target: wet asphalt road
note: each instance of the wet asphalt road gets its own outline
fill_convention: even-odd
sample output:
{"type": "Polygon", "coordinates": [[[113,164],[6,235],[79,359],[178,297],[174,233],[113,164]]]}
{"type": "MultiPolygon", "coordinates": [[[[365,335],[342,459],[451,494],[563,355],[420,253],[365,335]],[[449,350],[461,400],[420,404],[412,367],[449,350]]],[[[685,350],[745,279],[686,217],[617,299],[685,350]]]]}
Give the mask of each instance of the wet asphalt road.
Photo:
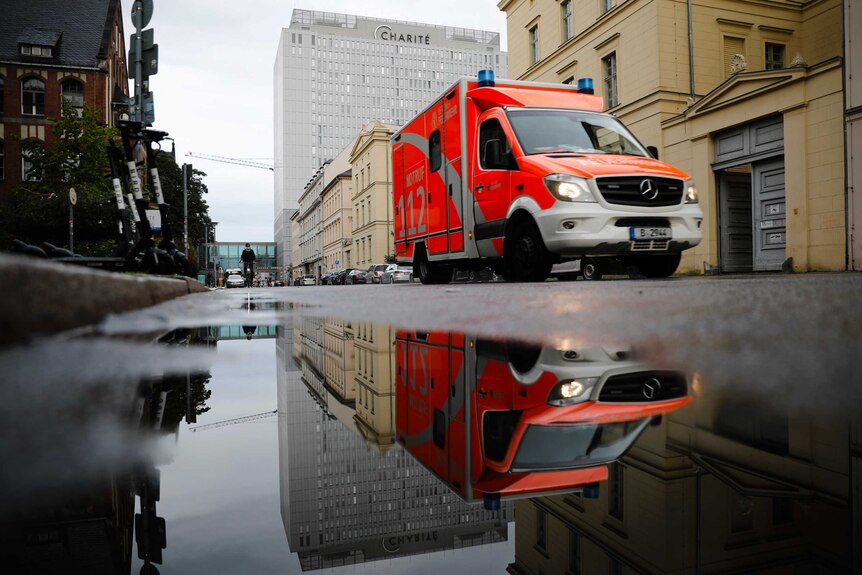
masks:
{"type": "Polygon", "coordinates": [[[212,324],[277,324],[299,314],[389,324],[402,329],[449,330],[490,337],[516,339],[560,347],[584,345],[626,345],[644,349],[661,364],[673,365],[699,372],[727,386],[756,384],[766,390],[775,389],[779,396],[815,405],[844,406],[862,400],[862,378],[858,364],[862,355],[862,273],[685,277],[658,280],[550,281],[540,284],[458,283],[441,286],[405,285],[320,286],[221,290],[190,296],[133,314],[111,318],[98,328],[105,333],[155,331],[212,324]],[[847,383],[830,386],[828,394],[809,383],[824,380],[847,383]]]}

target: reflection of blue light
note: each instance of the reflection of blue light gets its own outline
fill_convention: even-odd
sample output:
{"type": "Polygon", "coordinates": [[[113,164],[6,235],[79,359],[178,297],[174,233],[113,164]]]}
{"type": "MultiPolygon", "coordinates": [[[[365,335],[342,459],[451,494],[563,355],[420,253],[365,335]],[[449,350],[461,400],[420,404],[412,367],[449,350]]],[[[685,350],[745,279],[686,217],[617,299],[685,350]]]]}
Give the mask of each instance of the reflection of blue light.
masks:
{"type": "Polygon", "coordinates": [[[577,88],[579,93],[590,94],[594,94],[593,83],[593,78],[579,78],[577,84],[577,88]]]}
{"type": "Polygon", "coordinates": [[[484,69],[478,71],[478,87],[491,87],[495,86],[494,71],[490,69],[484,69]]]}

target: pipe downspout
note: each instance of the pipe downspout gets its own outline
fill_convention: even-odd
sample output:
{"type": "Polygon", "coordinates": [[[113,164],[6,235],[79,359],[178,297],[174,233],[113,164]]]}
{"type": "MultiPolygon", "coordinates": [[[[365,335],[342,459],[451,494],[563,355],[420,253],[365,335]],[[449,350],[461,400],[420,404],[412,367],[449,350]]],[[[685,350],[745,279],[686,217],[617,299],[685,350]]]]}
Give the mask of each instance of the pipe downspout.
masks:
{"type": "Polygon", "coordinates": [[[693,44],[693,19],[692,12],[693,14],[692,0],[687,0],[688,18],[688,46],[690,85],[690,97],[693,105],[695,99],[694,63],[693,44]]]}

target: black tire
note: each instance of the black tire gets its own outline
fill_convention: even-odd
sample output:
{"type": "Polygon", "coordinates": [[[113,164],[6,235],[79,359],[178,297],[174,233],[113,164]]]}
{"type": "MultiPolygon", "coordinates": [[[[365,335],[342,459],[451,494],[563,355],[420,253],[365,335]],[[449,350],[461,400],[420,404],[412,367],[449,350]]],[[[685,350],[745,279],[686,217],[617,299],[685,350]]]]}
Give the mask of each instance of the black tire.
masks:
{"type": "Polygon", "coordinates": [[[591,258],[585,258],[581,263],[581,273],[585,280],[590,281],[597,281],[601,279],[603,275],[603,270],[598,260],[591,258]]]}
{"type": "Polygon", "coordinates": [[[549,275],[553,264],[541,238],[539,231],[532,221],[523,221],[516,224],[512,230],[507,236],[505,255],[507,272],[506,277],[507,281],[530,282],[540,282],[545,280],[549,275]]]}
{"type": "Polygon", "coordinates": [[[671,276],[678,268],[681,258],[681,254],[670,254],[672,255],[650,256],[641,256],[634,262],[642,275],[648,278],[665,278],[671,276]]]}
{"type": "Polygon", "coordinates": [[[452,271],[448,268],[440,266],[429,261],[423,248],[417,248],[414,258],[414,272],[418,272],[420,282],[427,285],[432,284],[444,284],[451,282],[452,271]]]}

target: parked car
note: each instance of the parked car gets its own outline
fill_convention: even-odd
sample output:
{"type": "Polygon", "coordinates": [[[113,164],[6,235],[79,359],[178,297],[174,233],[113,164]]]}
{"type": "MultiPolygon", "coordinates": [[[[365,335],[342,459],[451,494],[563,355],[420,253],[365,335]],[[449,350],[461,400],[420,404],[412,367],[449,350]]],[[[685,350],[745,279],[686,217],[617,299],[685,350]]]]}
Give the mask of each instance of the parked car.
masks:
{"type": "Polygon", "coordinates": [[[333,281],[337,274],[337,272],[325,272],[321,277],[320,285],[333,285],[333,281]]]}
{"type": "Polygon", "coordinates": [[[301,277],[300,286],[313,286],[317,284],[315,276],[308,274],[310,275],[305,275],[301,277]]]}
{"type": "Polygon", "coordinates": [[[284,281],[280,280],[276,280],[273,282],[273,286],[276,287],[284,287],[285,284],[284,281]]]}
{"type": "Polygon", "coordinates": [[[357,269],[353,269],[346,275],[345,280],[345,285],[360,284],[364,284],[368,283],[366,272],[363,270],[357,269]]]}
{"type": "Polygon", "coordinates": [[[366,274],[369,279],[369,283],[380,283],[380,278],[384,271],[388,268],[390,264],[372,264],[368,269],[366,274]]]}
{"type": "Polygon", "coordinates": [[[226,288],[233,288],[237,287],[241,288],[245,286],[245,282],[244,278],[240,275],[236,274],[232,274],[227,277],[225,284],[226,288]]]}
{"type": "Polygon", "coordinates": [[[333,282],[334,285],[345,285],[346,279],[347,274],[354,270],[356,268],[346,268],[343,270],[339,271],[333,282]]]}
{"type": "Polygon", "coordinates": [[[381,284],[408,283],[412,282],[413,276],[413,270],[412,266],[390,264],[381,276],[381,284]]]}

